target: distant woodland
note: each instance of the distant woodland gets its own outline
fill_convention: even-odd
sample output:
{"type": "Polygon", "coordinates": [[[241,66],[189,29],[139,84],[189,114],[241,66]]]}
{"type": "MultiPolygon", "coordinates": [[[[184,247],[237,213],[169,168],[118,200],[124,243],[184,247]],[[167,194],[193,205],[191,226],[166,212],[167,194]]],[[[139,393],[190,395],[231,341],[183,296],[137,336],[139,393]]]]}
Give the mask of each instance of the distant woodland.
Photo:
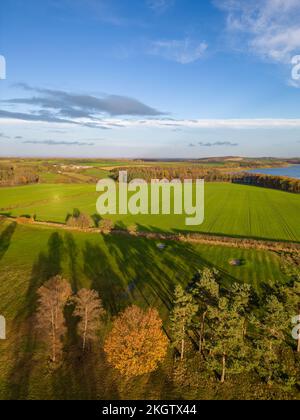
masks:
{"type": "Polygon", "coordinates": [[[39,182],[39,177],[35,170],[31,167],[25,166],[10,165],[0,164],[0,186],[10,186],[23,185],[35,183],[39,182]]]}
{"type": "MultiPolygon", "coordinates": [[[[182,180],[187,179],[203,179],[207,182],[230,182],[274,189],[295,193],[300,193],[300,180],[285,177],[257,174],[251,174],[244,172],[230,172],[218,169],[201,168],[192,166],[190,167],[183,166],[183,167],[174,168],[158,167],[138,167],[126,168],[129,182],[134,179],[142,179],[149,182],[153,179],[168,179],[166,180],[178,179],[182,180]]],[[[112,170],[112,177],[117,180],[119,176],[119,169],[112,170]]]]}
{"type": "Polygon", "coordinates": [[[238,183],[268,188],[271,188],[288,192],[296,193],[300,193],[300,180],[285,177],[257,174],[244,174],[244,176],[233,179],[233,182],[238,183]]]}

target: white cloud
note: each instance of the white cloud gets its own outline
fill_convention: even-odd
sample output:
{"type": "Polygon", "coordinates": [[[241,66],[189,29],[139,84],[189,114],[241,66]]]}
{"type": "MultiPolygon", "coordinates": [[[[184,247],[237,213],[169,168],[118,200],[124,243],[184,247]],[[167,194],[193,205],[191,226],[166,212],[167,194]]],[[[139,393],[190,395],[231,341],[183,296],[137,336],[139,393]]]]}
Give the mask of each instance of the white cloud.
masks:
{"type": "MultiPolygon", "coordinates": [[[[192,119],[156,118],[147,118],[143,119],[135,118],[119,118],[115,117],[107,118],[90,118],[80,119],[82,126],[89,128],[95,128],[126,129],[135,128],[142,129],[146,128],[157,129],[179,130],[186,129],[227,129],[231,130],[270,129],[300,129],[300,119],[273,119],[269,118],[261,119],[192,119]]],[[[30,126],[37,125],[46,126],[50,128],[72,127],[78,120],[74,119],[63,123],[53,123],[41,120],[31,121],[24,120],[12,113],[11,116],[0,118],[1,126],[30,126]]]]}
{"type": "Polygon", "coordinates": [[[215,0],[214,3],[227,14],[227,26],[230,31],[239,32],[244,34],[246,38],[246,42],[249,50],[262,57],[276,62],[289,63],[292,55],[299,53],[300,49],[300,0],[215,0]]]}
{"type": "Polygon", "coordinates": [[[109,125],[113,122],[121,128],[142,127],[175,129],[173,128],[206,129],[291,129],[289,128],[300,129],[300,119],[204,119],[190,120],[170,119],[166,118],[164,119],[145,119],[141,120],[137,119],[106,119],[101,121],[102,123],[109,125]]]}
{"type": "Polygon", "coordinates": [[[189,64],[199,60],[203,57],[208,47],[208,45],[204,42],[195,41],[188,38],[182,40],[161,40],[152,42],[149,54],[160,56],[168,60],[176,62],[182,64],[189,64]]]}

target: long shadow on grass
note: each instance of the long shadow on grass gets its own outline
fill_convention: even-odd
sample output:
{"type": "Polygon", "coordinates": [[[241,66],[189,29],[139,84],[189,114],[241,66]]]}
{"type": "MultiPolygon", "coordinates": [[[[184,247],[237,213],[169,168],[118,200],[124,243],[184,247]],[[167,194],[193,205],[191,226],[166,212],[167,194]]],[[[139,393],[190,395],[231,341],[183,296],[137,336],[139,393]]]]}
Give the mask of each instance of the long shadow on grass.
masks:
{"type": "Polygon", "coordinates": [[[122,276],[112,265],[112,260],[110,256],[104,252],[103,248],[96,244],[86,241],[84,251],[83,249],[84,268],[84,272],[88,278],[90,278],[92,282],[91,288],[97,291],[100,295],[103,301],[105,308],[111,315],[115,315],[124,308],[124,298],[126,290],[122,276]]]}
{"type": "Polygon", "coordinates": [[[67,233],[65,236],[65,248],[69,258],[69,268],[71,280],[71,284],[73,292],[77,294],[78,288],[78,276],[77,261],[79,256],[79,252],[78,247],[75,241],[74,237],[71,233],[67,233]]]}
{"type": "Polygon", "coordinates": [[[156,246],[155,242],[143,239],[135,238],[124,238],[108,235],[103,238],[110,254],[114,259],[125,283],[126,291],[132,302],[140,301],[144,302],[147,306],[153,306],[157,300],[161,301],[164,307],[171,308],[172,293],[172,289],[174,285],[174,280],[173,276],[167,276],[163,261],[158,256],[159,252],[156,246]]]}
{"type": "MultiPolygon", "coordinates": [[[[154,306],[160,309],[162,315],[167,319],[168,313],[172,308],[174,290],[177,284],[181,284],[184,288],[191,280],[191,279],[197,272],[205,267],[212,267],[212,265],[198,253],[192,245],[172,241],[164,242],[167,247],[163,250],[158,249],[156,241],[140,238],[131,238],[109,235],[103,238],[110,254],[122,275],[123,282],[127,288],[127,293],[133,302],[143,303],[147,306],[154,306]]],[[[222,275],[233,280],[227,273],[222,272],[222,275]]]]}
{"type": "Polygon", "coordinates": [[[17,225],[17,223],[16,222],[12,222],[12,223],[8,225],[0,235],[0,260],[2,259],[8,250],[11,242],[11,240],[16,229],[17,225]]]}
{"type": "Polygon", "coordinates": [[[80,346],[76,345],[68,348],[68,355],[65,359],[61,367],[52,373],[52,387],[55,398],[61,400],[91,400],[100,399],[104,400],[113,399],[119,399],[119,393],[113,377],[110,373],[111,369],[107,364],[105,356],[102,347],[100,343],[96,343],[87,351],[83,354],[80,346]]]}
{"type": "Polygon", "coordinates": [[[163,241],[167,248],[160,250],[157,246],[157,241],[150,240],[142,238],[129,238],[110,235],[103,237],[110,254],[114,259],[127,283],[130,287],[130,291],[134,300],[140,298],[136,293],[137,289],[148,306],[161,300],[161,304],[169,311],[172,307],[173,293],[177,284],[181,284],[184,287],[189,283],[191,279],[197,272],[205,267],[216,268],[221,272],[222,278],[231,282],[237,280],[227,272],[220,267],[216,267],[202,256],[202,254],[190,244],[172,241],[163,241]]]}
{"type": "Polygon", "coordinates": [[[63,242],[61,236],[57,233],[53,233],[50,237],[48,243],[48,251],[40,253],[33,267],[30,282],[24,300],[24,305],[15,318],[13,327],[17,338],[14,344],[13,367],[10,374],[8,388],[7,399],[19,400],[28,398],[28,394],[31,375],[34,368],[37,363],[36,352],[37,339],[35,329],[35,316],[37,301],[37,291],[42,284],[50,278],[60,273],[63,247],[63,242]]]}

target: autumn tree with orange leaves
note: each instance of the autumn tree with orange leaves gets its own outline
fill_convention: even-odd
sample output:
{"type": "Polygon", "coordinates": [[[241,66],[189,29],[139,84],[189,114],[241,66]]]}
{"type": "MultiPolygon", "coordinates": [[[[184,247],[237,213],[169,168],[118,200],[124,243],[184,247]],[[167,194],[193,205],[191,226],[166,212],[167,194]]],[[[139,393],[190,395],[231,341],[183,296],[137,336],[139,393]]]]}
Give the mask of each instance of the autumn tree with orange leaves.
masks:
{"type": "Polygon", "coordinates": [[[124,376],[128,378],[150,373],[156,370],[160,362],[165,358],[168,346],[168,340],[162,329],[162,322],[156,309],[151,308],[145,311],[136,306],[131,306],[118,316],[113,323],[112,329],[105,342],[104,349],[110,364],[119,371],[124,376]]]}

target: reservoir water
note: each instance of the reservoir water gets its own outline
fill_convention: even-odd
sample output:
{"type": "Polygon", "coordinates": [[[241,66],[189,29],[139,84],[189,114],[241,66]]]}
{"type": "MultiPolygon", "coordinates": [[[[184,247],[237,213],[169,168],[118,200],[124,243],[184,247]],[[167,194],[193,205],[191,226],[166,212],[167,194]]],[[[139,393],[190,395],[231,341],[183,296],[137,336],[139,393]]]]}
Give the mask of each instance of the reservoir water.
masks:
{"type": "Polygon", "coordinates": [[[251,173],[262,174],[278,176],[285,176],[293,178],[300,179],[300,165],[294,165],[284,168],[278,168],[258,169],[248,170],[247,172],[251,173]]]}

